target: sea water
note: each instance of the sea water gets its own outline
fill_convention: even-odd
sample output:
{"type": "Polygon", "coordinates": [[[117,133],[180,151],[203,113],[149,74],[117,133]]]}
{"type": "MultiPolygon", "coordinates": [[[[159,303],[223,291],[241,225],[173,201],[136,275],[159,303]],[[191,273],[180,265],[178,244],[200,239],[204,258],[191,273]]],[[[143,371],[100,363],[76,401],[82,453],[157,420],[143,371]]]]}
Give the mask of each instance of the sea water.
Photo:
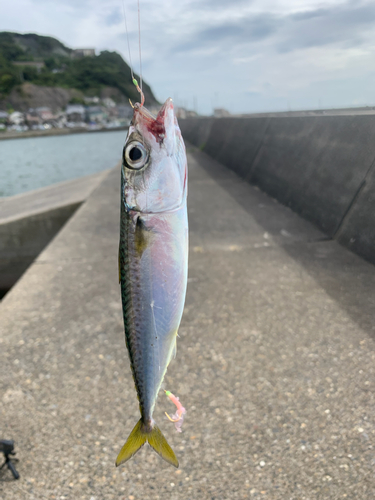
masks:
{"type": "Polygon", "coordinates": [[[121,158],[123,145],[125,141],[127,130],[120,131],[85,133],[57,136],[23,138],[0,141],[0,197],[9,196],[68,180],[95,173],[114,167],[121,158]]]}

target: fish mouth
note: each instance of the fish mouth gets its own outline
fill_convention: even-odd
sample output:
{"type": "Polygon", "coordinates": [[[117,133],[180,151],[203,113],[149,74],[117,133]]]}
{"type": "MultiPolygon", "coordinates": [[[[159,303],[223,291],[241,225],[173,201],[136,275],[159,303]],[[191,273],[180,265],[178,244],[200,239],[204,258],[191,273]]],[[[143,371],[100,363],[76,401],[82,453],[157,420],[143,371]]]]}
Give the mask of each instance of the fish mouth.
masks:
{"type": "Polygon", "coordinates": [[[159,121],[160,123],[164,122],[165,117],[167,113],[169,110],[174,108],[173,102],[172,98],[167,98],[167,99],[160,109],[157,115],[158,116],[155,116],[144,106],[137,102],[133,106],[136,111],[146,119],[149,120],[159,121]]]}
{"type": "Polygon", "coordinates": [[[173,112],[174,107],[172,98],[168,98],[163,105],[159,111],[156,117],[146,108],[139,103],[134,104],[135,116],[135,122],[140,121],[145,125],[147,129],[151,134],[155,136],[156,140],[160,143],[164,140],[166,132],[165,122],[168,122],[167,117],[171,111],[173,112]]]}

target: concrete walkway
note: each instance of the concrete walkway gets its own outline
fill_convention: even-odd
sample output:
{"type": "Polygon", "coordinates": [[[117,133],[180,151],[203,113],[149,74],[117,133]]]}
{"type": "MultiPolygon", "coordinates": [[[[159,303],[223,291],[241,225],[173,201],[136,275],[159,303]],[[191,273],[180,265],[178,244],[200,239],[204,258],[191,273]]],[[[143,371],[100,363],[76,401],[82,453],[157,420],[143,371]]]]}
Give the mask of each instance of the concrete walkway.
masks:
{"type": "Polygon", "coordinates": [[[119,221],[119,171],[113,169],[3,301],[0,307],[0,437],[16,440],[20,481],[13,481],[8,470],[0,474],[0,497],[9,500],[30,499],[144,500],[167,499],[211,500],[257,498],[284,500],[373,499],[375,491],[374,363],[375,359],[374,291],[375,268],[331,241],[298,216],[244,182],[199,151],[189,151],[191,252],[187,301],[178,344],[177,357],[168,370],[165,387],[180,397],[188,412],[182,435],[162,415],[174,409],[162,393],[154,415],[181,462],[177,471],[163,462],[149,447],[145,447],[127,464],[117,469],[113,465],[118,452],[140,415],[124,342],[117,268],[119,221]]]}

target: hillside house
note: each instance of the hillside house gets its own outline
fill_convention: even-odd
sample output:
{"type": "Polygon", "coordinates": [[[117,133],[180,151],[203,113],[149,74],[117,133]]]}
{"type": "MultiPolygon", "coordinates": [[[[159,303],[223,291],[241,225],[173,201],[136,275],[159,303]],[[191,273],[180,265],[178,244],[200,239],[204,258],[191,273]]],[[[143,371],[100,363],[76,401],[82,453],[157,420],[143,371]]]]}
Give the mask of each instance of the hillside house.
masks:
{"type": "Polygon", "coordinates": [[[25,120],[28,127],[32,129],[37,129],[41,124],[42,126],[42,122],[40,118],[35,109],[32,108],[31,107],[25,115],[25,120]]]}
{"type": "Polygon", "coordinates": [[[95,55],[95,49],[93,48],[79,48],[81,49],[76,49],[72,51],[71,56],[73,58],[92,57],[96,56],[95,55]]]}
{"type": "Polygon", "coordinates": [[[115,102],[112,98],[108,97],[107,97],[102,100],[103,105],[108,108],[114,108],[116,107],[116,103],[115,102]]]}
{"type": "Polygon", "coordinates": [[[20,126],[18,125],[23,125],[25,120],[24,115],[23,113],[16,111],[14,111],[9,115],[8,120],[11,125],[20,126]]]}
{"type": "Polygon", "coordinates": [[[38,117],[41,119],[42,123],[49,123],[55,120],[56,116],[54,115],[49,107],[39,107],[34,109],[38,117]]]}
{"type": "Polygon", "coordinates": [[[95,124],[102,124],[106,122],[108,118],[108,114],[105,110],[105,109],[99,106],[88,106],[86,109],[86,120],[88,123],[95,124]]]}
{"type": "Polygon", "coordinates": [[[85,117],[85,110],[84,106],[76,104],[74,105],[68,105],[66,109],[66,111],[67,121],[71,123],[80,123],[84,121],[85,117]]]}
{"type": "Polygon", "coordinates": [[[94,104],[94,105],[99,103],[100,102],[100,98],[97,96],[91,97],[85,96],[84,99],[85,104],[91,105],[94,104]]]}

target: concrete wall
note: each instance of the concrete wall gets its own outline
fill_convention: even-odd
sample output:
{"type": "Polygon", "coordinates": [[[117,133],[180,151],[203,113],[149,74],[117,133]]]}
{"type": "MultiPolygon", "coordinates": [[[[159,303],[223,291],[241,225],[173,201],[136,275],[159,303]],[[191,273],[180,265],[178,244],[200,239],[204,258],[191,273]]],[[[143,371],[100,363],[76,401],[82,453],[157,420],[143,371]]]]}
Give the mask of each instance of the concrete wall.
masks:
{"type": "Polygon", "coordinates": [[[13,285],[21,276],[43,249],[53,238],[77,209],[89,196],[109,172],[105,171],[99,173],[60,183],[33,191],[5,198],[0,198],[0,299],[13,285]]]}
{"type": "Polygon", "coordinates": [[[179,122],[184,138],[226,166],[282,203],[288,206],[313,223],[330,237],[336,239],[370,261],[375,262],[375,116],[334,116],[266,117],[254,118],[190,118],[179,122]]]}
{"type": "Polygon", "coordinates": [[[80,203],[76,203],[33,215],[9,222],[0,225],[0,294],[3,295],[18,280],[33,261],[58,232],[65,223],[73,214],[80,205],[80,203]]]}
{"type": "Polygon", "coordinates": [[[217,121],[213,118],[204,118],[198,119],[192,118],[194,119],[190,119],[180,120],[183,124],[183,132],[184,136],[188,137],[189,142],[194,145],[201,149],[203,149],[206,145],[207,140],[210,135],[212,125],[217,121]]]}

